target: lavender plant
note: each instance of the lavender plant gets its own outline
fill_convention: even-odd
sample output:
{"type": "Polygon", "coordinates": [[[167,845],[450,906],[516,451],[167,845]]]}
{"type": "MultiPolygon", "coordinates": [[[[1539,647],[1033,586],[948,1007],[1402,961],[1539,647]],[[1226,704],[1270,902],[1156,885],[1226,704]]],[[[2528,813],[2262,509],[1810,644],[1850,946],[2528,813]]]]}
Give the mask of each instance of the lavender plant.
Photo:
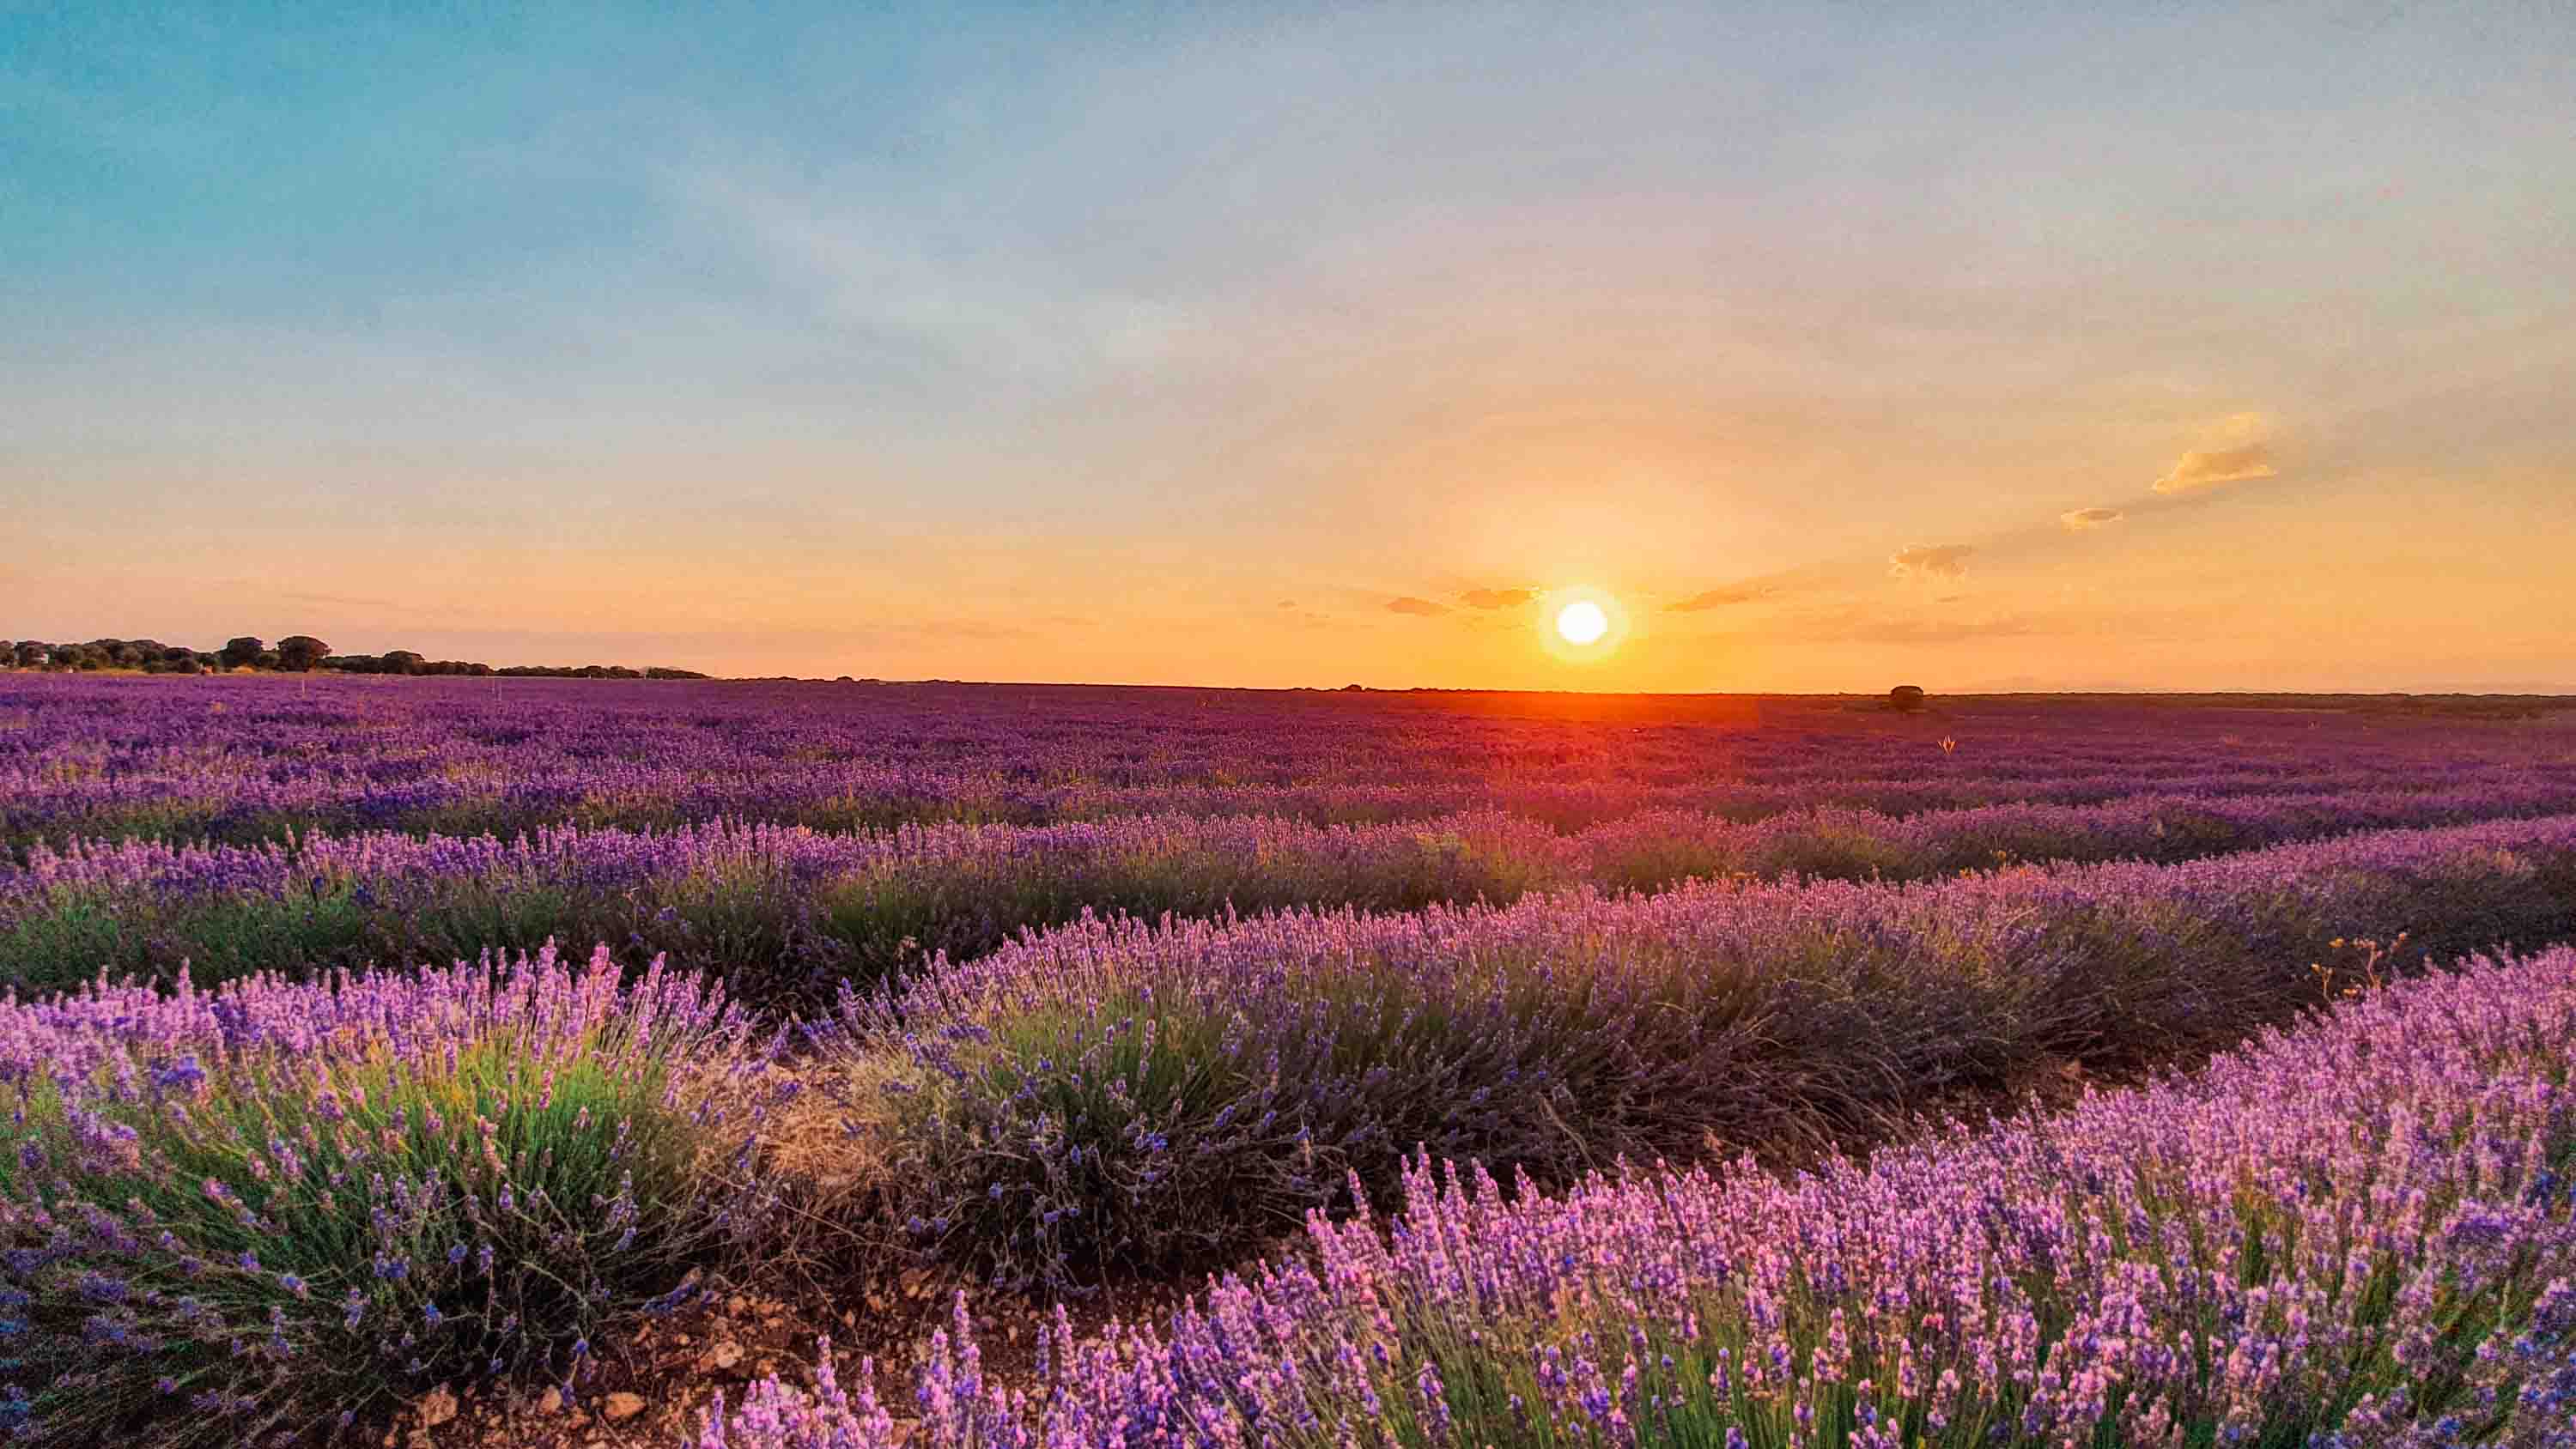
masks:
{"type": "Polygon", "coordinates": [[[514,1372],[570,1376],[603,1325],[673,1306],[757,1233],[771,1198],[754,1151],[775,1045],[713,985],[653,967],[628,986],[605,953],[573,966],[548,951],[412,976],[370,975],[302,985],[256,977],[211,992],[102,985],[50,1001],[0,1003],[0,1080],[14,1100],[0,1162],[0,1273],[10,1414],[18,1431],[45,1443],[247,1444],[343,1424],[438,1382],[514,1372]]]}
{"type": "Polygon", "coordinates": [[[870,980],[936,952],[977,955],[1025,929],[1068,922],[1087,910],[1204,915],[1321,903],[1401,910],[1441,901],[1505,900],[1574,879],[1576,848],[1542,825],[1490,813],[1417,825],[1318,827],[1258,818],[1153,817],[1040,827],[936,826],[855,835],[724,822],[663,832],[545,829],[509,841],[375,833],[256,847],[77,844],[62,853],[39,847],[23,870],[0,872],[0,976],[36,988],[69,986],[101,969],[172,974],[184,960],[202,982],[253,969],[294,970],[454,957],[488,944],[532,944],[549,938],[603,941],[631,965],[663,952],[726,975],[738,993],[774,1001],[803,995],[826,1007],[837,979],[870,980]]]}
{"type": "Polygon", "coordinates": [[[299,971],[456,958],[482,949],[556,939],[606,942],[631,966],[659,954],[726,975],[738,995],[827,1005],[837,979],[870,980],[938,953],[964,960],[1026,931],[1097,914],[1211,916],[1309,905],[1404,911],[1435,903],[1509,903],[1527,892],[1590,883],[1609,889],[1660,889],[1687,878],[1731,876],[1912,880],[2024,861],[2175,860],[2369,829],[2450,824],[2576,808],[2576,792],[2517,786],[2441,796],[2415,792],[2219,797],[2149,795],[2090,805],[1996,805],[1899,817],[1839,808],[1798,809],[1746,824],[1703,813],[1651,811],[1565,837],[1533,821],[1489,813],[1390,825],[1335,827],[1253,817],[1147,816],[1052,826],[934,826],[855,834],[723,821],[662,831],[546,827],[510,840],[373,832],[246,846],[81,842],[33,849],[24,868],[0,867],[0,976],[30,989],[68,989],[98,972],[173,975],[184,960],[201,983],[253,970],[299,971]]]}
{"type": "Polygon", "coordinates": [[[1113,1266],[1178,1266],[1238,1254],[1343,1198],[1346,1181],[1391,1188],[1407,1149],[1521,1168],[1554,1183],[1621,1158],[1699,1155],[1707,1142],[1773,1146],[1874,1131],[1931,1096],[1997,1087],[2045,1059],[2121,1068],[2224,1045],[2319,998],[2313,964],[2359,962],[2346,937],[2414,935],[2384,968],[2503,941],[2543,942],[2576,934],[2576,818],[2382,834],[2169,866],[2133,864],[2004,872],[1927,884],[1700,884],[1653,897],[1570,896],[1401,916],[1302,911],[1237,922],[1084,922],[964,964],[940,964],[899,991],[845,997],[840,1052],[852,1083],[883,1084],[885,1184],[914,1247],[972,1262],[1004,1282],[1086,1280],[1113,1266]]]}
{"type": "Polygon", "coordinates": [[[1120,1326],[1077,1340],[1060,1312],[1025,1388],[986,1374],[965,1307],[930,1346],[901,1432],[876,1398],[871,1364],[845,1388],[825,1352],[812,1393],[769,1379],[732,1412],[720,1400],[694,1441],[698,1449],[982,1449],[1082,1443],[1206,1445],[1977,1446],[2054,1444],[2566,1445],[2576,1436],[2576,956],[2564,949],[2389,988],[2181,1077],[1975,1132],[1956,1131],[1783,1178],[1755,1166],[1597,1173],[1561,1198],[1416,1158],[1396,1219],[1309,1217],[1307,1252],[1219,1282],[1161,1326],[1120,1326]]]}

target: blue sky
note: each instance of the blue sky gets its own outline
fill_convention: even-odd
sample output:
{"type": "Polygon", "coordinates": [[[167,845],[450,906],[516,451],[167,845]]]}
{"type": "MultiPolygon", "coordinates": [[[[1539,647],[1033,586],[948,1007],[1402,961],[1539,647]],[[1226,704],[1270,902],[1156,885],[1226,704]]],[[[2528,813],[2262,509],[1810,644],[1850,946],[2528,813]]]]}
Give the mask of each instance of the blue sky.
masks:
{"type": "Polygon", "coordinates": [[[322,633],[344,647],[895,676],[1677,688],[1873,688],[1892,669],[1939,683],[2576,688],[2576,602],[2552,542],[2575,533],[2576,14],[2563,5],[2019,9],[1406,6],[428,10],[324,19],[262,9],[0,9],[0,489],[28,540],[0,568],[18,635],[322,633]],[[1610,591],[1637,622],[1613,657],[1573,664],[1538,646],[1549,599],[1578,586],[1610,591]]]}

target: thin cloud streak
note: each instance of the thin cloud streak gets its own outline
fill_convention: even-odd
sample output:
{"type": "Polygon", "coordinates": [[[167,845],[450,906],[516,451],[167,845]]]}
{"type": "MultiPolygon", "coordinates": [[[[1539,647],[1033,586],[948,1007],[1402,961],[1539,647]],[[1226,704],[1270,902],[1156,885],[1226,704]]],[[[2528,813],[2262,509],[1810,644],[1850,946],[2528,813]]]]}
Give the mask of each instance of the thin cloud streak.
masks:
{"type": "Polygon", "coordinates": [[[2274,477],[2278,473],[2268,444],[2258,442],[2228,449],[2185,452],[2168,473],[2156,480],[2152,491],[2164,495],[2192,494],[2231,483],[2274,477]]]}
{"type": "Polygon", "coordinates": [[[1754,602],[1772,595],[1775,591],[1770,586],[1746,584],[1715,588],[1665,606],[1668,612],[1698,612],[1754,602]]]}
{"type": "Polygon", "coordinates": [[[1976,546],[1964,544],[1926,545],[1916,544],[1900,549],[1889,556],[1890,576],[1898,578],[1955,578],[1965,576],[1966,560],[1977,552],[1976,546]]]}

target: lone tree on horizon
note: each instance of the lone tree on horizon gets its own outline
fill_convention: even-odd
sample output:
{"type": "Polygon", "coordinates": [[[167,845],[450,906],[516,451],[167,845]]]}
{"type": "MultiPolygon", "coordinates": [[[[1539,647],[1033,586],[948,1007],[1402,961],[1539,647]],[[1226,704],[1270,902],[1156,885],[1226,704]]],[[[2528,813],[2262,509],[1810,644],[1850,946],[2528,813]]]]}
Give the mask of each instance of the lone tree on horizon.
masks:
{"type": "Polygon", "coordinates": [[[282,669],[292,672],[306,672],[312,669],[331,652],[329,645],[320,639],[307,635],[294,635],[281,640],[276,647],[282,669]]]}
{"type": "Polygon", "coordinates": [[[219,659],[228,669],[252,666],[266,649],[264,642],[255,636],[242,636],[228,640],[219,653],[219,659]]]}
{"type": "Polygon", "coordinates": [[[1889,690],[1889,707],[1902,712],[1913,712],[1923,708],[1926,700],[1926,693],[1921,687],[1910,685],[1901,685],[1889,690]]]}

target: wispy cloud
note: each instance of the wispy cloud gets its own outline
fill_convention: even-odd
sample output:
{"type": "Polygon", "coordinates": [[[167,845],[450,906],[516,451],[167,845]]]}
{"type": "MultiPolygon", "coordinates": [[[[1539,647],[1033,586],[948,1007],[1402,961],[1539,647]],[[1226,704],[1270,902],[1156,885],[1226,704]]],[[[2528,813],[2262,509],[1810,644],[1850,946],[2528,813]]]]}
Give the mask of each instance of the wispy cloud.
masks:
{"type": "Polygon", "coordinates": [[[2152,484],[2156,493],[2169,495],[2193,493],[2232,483],[2277,476],[2269,444],[2258,442],[2231,448],[2183,453],[2168,473],[2152,484]]]}
{"type": "Polygon", "coordinates": [[[2123,520],[2126,515],[2119,509],[2104,507],[2089,507],[2061,513],[2058,520],[2066,530],[2079,532],[2097,530],[2123,520]]]}
{"type": "Polygon", "coordinates": [[[1465,603],[1478,609],[1495,610],[1517,607],[1527,603],[1535,597],[1534,591],[1524,588],[1495,589],[1478,588],[1466,591],[1462,596],[1465,603]]]}
{"type": "Polygon", "coordinates": [[[1900,549],[1890,555],[1890,575],[1899,578],[1955,578],[1966,573],[1966,560],[1976,552],[1975,546],[1963,544],[1928,545],[1916,544],[1900,549]]]}
{"type": "Polygon", "coordinates": [[[1413,596],[1400,596],[1386,603],[1385,607],[1389,612],[1426,617],[1441,615],[1449,612],[1447,607],[1427,599],[1413,596]]]}
{"type": "Polygon", "coordinates": [[[1775,591],[1767,585],[1740,584],[1711,589],[1667,605],[1667,610],[1673,612],[1699,612],[1752,602],[1768,596],[1775,591]]]}
{"type": "Polygon", "coordinates": [[[986,253],[944,245],[931,229],[814,189],[763,184],[752,176],[709,167],[665,173],[665,186],[699,218],[709,220],[815,296],[821,314],[875,343],[908,343],[959,364],[1031,378],[1057,378],[1164,364],[1193,346],[1191,318],[1144,296],[1094,285],[1047,265],[1020,266],[986,253]]]}

